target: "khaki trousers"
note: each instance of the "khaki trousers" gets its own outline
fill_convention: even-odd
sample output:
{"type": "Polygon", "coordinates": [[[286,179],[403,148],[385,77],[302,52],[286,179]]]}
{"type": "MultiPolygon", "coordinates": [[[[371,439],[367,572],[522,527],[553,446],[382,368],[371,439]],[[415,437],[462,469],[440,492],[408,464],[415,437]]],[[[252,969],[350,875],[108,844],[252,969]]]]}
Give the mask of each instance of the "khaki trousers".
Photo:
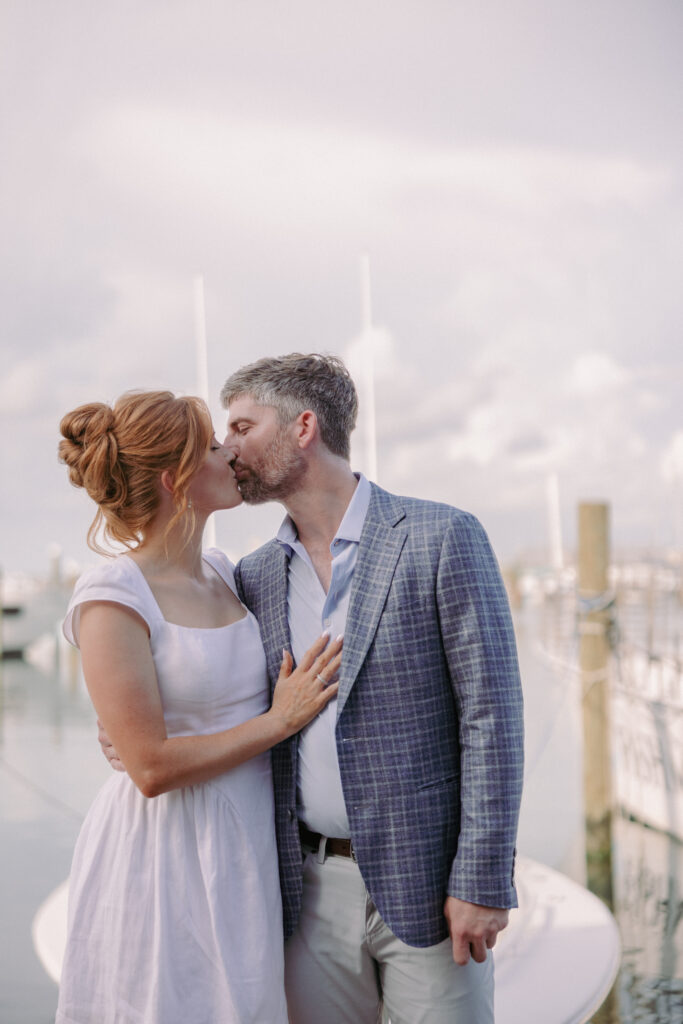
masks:
{"type": "Polygon", "coordinates": [[[450,939],[429,948],[410,947],[396,938],[382,920],[366,891],[358,866],[349,858],[331,855],[318,861],[316,853],[307,853],[304,864],[303,903],[297,929],[285,946],[285,979],[290,1024],[377,1024],[389,1021],[393,1024],[493,1024],[493,961],[490,953],[484,965],[471,961],[465,966],[456,965],[452,959],[450,939]]]}

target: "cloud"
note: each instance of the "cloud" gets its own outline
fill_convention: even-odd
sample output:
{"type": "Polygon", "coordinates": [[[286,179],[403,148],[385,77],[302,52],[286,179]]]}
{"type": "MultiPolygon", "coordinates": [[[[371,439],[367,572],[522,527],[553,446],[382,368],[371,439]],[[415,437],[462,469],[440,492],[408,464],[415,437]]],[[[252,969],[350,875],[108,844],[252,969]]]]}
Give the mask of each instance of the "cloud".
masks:
{"type": "Polygon", "coordinates": [[[607,353],[598,351],[591,351],[578,355],[571,368],[566,386],[569,393],[579,396],[591,397],[610,394],[622,389],[629,378],[629,374],[607,353]]]}
{"type": "Polygon", "coordinates": [[[674,485],[672,484],[680,485],[683,481],[683,430],[677,430],[672,436],[660,459],[660,470],[662,477],[667,484],[674,485]]]}
{"type": "MultiPolygon", "coordinates": [[[[370,252],[375,330],[375,393],[380,483],[472,508],[490,529],[501,551],[513,551],[534,536],[547,473],[557,472],[564,509],[589,491],[614,500],[624,532],[640,533],[677,472],[680,397],[681,143],[675,97],[680,94],[679,12],[608,2],[599,14],[524,0],[520,5],[393,5],[390,13],[357,5],[358,19],[302,1],[280,12],[253,5],[234,10],[211,3],[92,6],[80,0],[48,18],[16,6],[4,41],[11,144],[0,165],[3,241],[0,307],[6,359],[0,389],[11,526],[3,538],[12,558],[30,559],[35,534],[48,530],[67,546],[75,541],[81,495],[68,491],[54,459],[55,426],[65,409],[92,398],[112,398],[133,385],[194,389],[192,278],[205,275],[210,380],[216,391],[226,373],[259,355],[308,348],[354,354],[361,323],[357,257],[370,252]],[[45,493],[55,494],[49,519],[41,513],[45,493]],[[19,431],[25,450],[10,442],[19,431]]],[[[230,547],[237,552],[261,530],[253,509],[230,519],[230,547]]]]}
{"type": "Polygon", "coordinates": [[[214,217],[248,218],[254,230],[266,223],[270,231],[295,225],[304,232],[334,227],[343,231],[348,217],[373,219],[374,203],[384,212],[400,210],[412,220],[452,212],[454,207],[490,206],[536,220],[580,205],[586,213],[609,205],[641,207],[667,192],[675,181],[670,165],[622,157],[586,154],[540,146],[489,145],[482,148],[415,140],[320,124],[247,119],[177,106],[135,104],[110,105],[82,129],[78,145],[80,158],[89,161],[106,188],[136,204],[144,199],[151,211],[173,207],[180,223],[210,208],[214,217]],[[417,198],[417,217],[410,212],[417,198]]]}
{"type": "Polygon", "coordinates": [[[0,407],[3,411],[3,416],[10,417],[29,413],[40,406],[48,395],[49,368],[45,360],[35,356],[16,361],[0,378],[0,407]]]}

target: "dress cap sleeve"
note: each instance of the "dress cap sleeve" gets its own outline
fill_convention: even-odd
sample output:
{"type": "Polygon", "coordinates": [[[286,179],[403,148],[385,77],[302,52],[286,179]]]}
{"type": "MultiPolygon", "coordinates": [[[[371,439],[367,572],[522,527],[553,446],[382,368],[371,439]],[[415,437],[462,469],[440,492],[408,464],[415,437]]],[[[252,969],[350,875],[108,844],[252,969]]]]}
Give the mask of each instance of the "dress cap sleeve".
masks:
{"type": "Polygon", "coordinates": [[[150,630],[155,617],[155,603],[142,574],[133,561],[125,556],[121,556],[113,560],[86,570],[77,582],[67,610],[62,629],[67,641],[79,648],[80,609],[83,604],[92,601],[104,601],[117,603],[132,609],[144,620],[150,630]]]}

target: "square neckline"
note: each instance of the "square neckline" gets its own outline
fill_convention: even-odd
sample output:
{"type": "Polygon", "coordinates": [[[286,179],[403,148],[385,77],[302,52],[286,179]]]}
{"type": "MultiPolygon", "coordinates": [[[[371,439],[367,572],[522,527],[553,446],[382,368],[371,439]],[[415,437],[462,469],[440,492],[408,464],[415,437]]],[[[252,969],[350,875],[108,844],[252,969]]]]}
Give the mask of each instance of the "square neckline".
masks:
{"type": "Polygon", "coordinates": [[[206,632],[215,632],[232,628],[249,619],[251,612],[243,603],[236,592],[222,573],[208,556],[208,552],[202,552],[202,561],[207,564],[223,583],[226,588],[236,597],[244,613],[239,619],[221,626],[212,627],[204,626],[191,626],[174,622],[166,618],[142,569],[130,555],[124,552],[119,556],[126,559],[128,563],[132,565],[141,578],[147,591],[148,592],[161,619],[167,625],[182,629],[195,630],[206,632]]]}

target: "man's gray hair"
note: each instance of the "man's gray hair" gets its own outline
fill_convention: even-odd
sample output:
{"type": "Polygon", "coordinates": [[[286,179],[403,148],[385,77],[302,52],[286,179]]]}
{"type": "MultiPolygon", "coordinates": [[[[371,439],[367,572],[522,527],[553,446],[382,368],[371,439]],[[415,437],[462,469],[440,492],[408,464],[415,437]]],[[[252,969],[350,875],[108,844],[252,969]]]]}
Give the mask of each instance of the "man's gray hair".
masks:
{"type": "Polygon", "coordinates": [[[309,409],[316,413],[322,441],[332,453],[350,460],[350,436],[356,424],[358,401],[355,385],[344,363],[337,357],[330,355],[293,353],[283,356],[263,358],[238,370],[229,377],[221,391],[221,402],[226,409],[234,399],[246,395],[259,404],[275,407],[281,425],[287,426],[303,411],[309,409]]]}

